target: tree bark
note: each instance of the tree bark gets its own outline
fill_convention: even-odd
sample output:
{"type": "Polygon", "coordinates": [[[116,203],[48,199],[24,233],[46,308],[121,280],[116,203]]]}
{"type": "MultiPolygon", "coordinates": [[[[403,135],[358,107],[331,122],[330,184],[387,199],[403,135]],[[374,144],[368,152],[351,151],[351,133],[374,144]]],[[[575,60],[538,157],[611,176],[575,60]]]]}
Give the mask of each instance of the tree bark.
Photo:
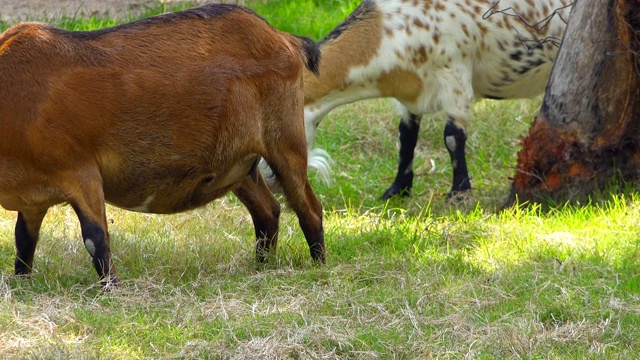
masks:
{"type": "Polygon", "coordinates": [[[576,0],[564,36],[539,113],[534,120],[527,137],[522,139],[522,149],[518,154],[517,168],[507,206],[526,201],[537,202],[549,199],[565,201],[584,197],[617,181],[630,182],[640,180],[640,54],[640,0],[576,0]]]}

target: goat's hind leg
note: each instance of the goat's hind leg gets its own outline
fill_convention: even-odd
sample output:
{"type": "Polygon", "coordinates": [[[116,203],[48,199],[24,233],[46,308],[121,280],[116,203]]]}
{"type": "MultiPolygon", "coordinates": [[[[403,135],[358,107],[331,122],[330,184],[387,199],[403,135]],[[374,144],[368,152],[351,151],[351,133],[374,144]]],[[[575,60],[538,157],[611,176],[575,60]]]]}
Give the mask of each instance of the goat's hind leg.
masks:
{"type": "Polygon", "coordinates": [[[447,123],[444,130],[444,139],[445,145],[450,155],[453,172],[453,179],[452,188],[448,195],[448,198],[454,198],[459,194],[468,193],[471,189],[471,185],[466,161],[465,146],[467,137],[465,130],[469,117],[473,96],[471,64],[460,64],[455,67],[441,71],[440,75],[442,91],[439,95],[439,100],[442,104],[442,108],[448,115],[447,123]]]}
{"type": "Polygon", "coordinates": [[[306,147],[303,141],[304,137],[287,137],[288,146],[280,147],[277,153],[271,153],[266,160],[273,169],[281,185],[288,204],[295,211],[309,247],[312,259],[322,263],[326,263],[326,254],[322,221],[322,206],[313,191],[307,175],[306,147]]]}
{"type": "Polygon", "coordinates": [[[39,233],[43,219],[48,209],[26,212],[19,212],[15,228],[15,240],[17,253],[14,266],[16,275],[23,275],[30,274],[32,270],[34,255],[36,247],[39,237],[39,233]]]}
{"type": "Polygon", "coordinates": [[[414,177],[413,166],[414,155],[419,133],[421,116],[411,113],[407,109],[400,120],[399,131],[399,140],[400,144],[399,159],[397,174],[393,183],[383,194],[381,200],[387,200],[397,195],[406,196],[410,196],[414,177]]]}
{"type": "Polygon", "coordinates": [[[234,190],[234,193],[250,212],[254,226],[256,237],[256,254],[258,261],[262,262],[266,261],[267,256],[271,251],[275,252],[277,244],[279,216],[280,216],[280,205],[271,192],[262,176],[258,176],[257,182],[252,176],[247,176],[239,187],[234,190]]]}
{"type": "Polygon", "coordinates": [[[471,191],[471,186],[467,166],[465,153],[466,135],[465,131],[455,123],[454,119],[450,117],[447,122],[444,132],[444,139],[445,145],[450,155],[453,172],[453,178],[452,189],[448,194],[448,198],[454,198],[457,194],[461,194],[471,191]]]}

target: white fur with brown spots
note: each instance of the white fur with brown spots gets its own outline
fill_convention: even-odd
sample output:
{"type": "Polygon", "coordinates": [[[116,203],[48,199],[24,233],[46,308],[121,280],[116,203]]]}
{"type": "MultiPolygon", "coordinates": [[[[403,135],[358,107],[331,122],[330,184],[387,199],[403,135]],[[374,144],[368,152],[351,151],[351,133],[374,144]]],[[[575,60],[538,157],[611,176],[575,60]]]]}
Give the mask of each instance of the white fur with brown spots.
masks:
{"type": "Polygon", "coordinates": [[[465,158],[464,148],[470,109],[474,100],[485,98],[527,98],[540,94],[546,86],[558,48],[552,41],[540,41],[548,38],[561,39],[570,10],[569,0],[365,0],[352,14],[320,43],[322,55],[319,78],[305,75],[305,122],[309,155],[309,166],[325,179],[329,178],[329,156],[320,149],[312,149],[317,127],[325,115],[338,106],[360,100],[381,97],[395,98],[399,103],[403,113],[400,125],[400,159],[397,176],[392,186],[383,194],[383,200],[398,194],[408,195],[412,187],[413,173],[412,166],[414,149],[417,139],[421,115],[444,111],[449,116],[445,132],[445,144],[451,156],[454,176],[451,194],[471,189],[465,158]],[[506,10],[488,17],[490,10],[506,10]],[[519,14],[520,18],[504,14],[519,14]],[[525,23],[538,25],[531,28],[525,23]]]}

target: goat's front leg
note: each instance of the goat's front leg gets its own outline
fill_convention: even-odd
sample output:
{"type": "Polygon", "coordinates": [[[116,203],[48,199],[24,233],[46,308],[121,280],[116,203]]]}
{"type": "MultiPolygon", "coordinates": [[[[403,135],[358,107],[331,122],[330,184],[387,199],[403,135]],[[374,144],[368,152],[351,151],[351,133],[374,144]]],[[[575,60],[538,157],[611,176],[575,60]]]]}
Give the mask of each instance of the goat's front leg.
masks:
{"type": "Polygon", "coordinates": [[[414,155],[419,133],[421,117],[420,115],[416,115],[407,111],[402,117],[399,126],[399,140],[400,144],[399,155],[399,160],[397,174],[393,183],[383,194],[381,199],[386,200],[397,195],[406,196],[410,196],[414,176],[413,167],[413,163],[414,155]]]}
{"type": "Polygon", "coordinates": [[[449,117],[444,132],[444,141],[451,158],[451,162],[453,170],[453,182],[451,192],[448,193],[448,198],[452,198],[457,194],[463,192],[467,192],[471,190],[471,186],[466,162],[465,151],[466,135],[464,129],[458,126],[453,118],[449,117]]]}
{"type": "Polygon", "coordinates": [[[15,275],[23,275],[30,274],[32,270],[34,255],[39,236],[40,228],[47,209],[30,212],[19,212],[15,228],[15,238],[17,254],[15,261],[15,275]]]}
{"type": "Polygon", "coordinates": [[[91,255],[94,266],[105,289],[117,285],[117,278],[114,264],[112,260],[110,246],[110,238],[107,227],[105,205],[105,201],[102,184],[102,179],[97,167],[78,174],[75,182],[69,184],[69,191],[71,194],[69,201],[75,211],[80,223],[83,242],[87,251],[91,255]]]}

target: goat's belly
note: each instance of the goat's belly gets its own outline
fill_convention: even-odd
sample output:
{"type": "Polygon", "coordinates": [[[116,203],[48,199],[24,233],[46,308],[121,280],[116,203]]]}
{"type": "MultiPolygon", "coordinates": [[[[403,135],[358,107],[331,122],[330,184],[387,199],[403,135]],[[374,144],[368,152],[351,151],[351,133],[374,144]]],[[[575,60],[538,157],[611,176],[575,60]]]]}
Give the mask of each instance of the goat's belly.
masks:
{"type": "Polygon", "coordinates": [[[475,70],[473,81],[474,92],[477,98],[514,99],[535,97],[543,92],[548,82],[552,66],[552,61],[547,61],[537,60],[536,62],[520,64],[520,63],[511,64],[502,68],[475,70]]]}
{"type": "Polygon", "coordinates": [[[40,211],[62,201],[57,199],[53,200],[49,198],[41,198],[37,192],[33,192],[31,193],[22,189],[13,189],[9,191],[6,189],[0,189],[0,206],[5,209],[11,211],[40,211]]]}
{"type": "Polygon", "coordinates": [[[48,174],[42,173],[34,170],[32,166],[26,166],[14,159],[0,156],[0,206],[6,210],[15,211],[42,211],[54,205],[65,201],[64,192],[60,190],[56,180],[50,178],[48,174]]]}
{"type": "Polygon", "coordinates": [[[136,180],[122,182],[123,177],[104,179],[105,200],[109,203],[122,208],[134,211],[149,213],[170,214],[190,210],[204,205],[224,195],[239,185],[251,172],[258,158],[253,157],[244,161],[237,163],[224,172],[207,170],[206,168],[193,168],[163,169],[159,171],[141,171],[131,177],[136,180]]]}

